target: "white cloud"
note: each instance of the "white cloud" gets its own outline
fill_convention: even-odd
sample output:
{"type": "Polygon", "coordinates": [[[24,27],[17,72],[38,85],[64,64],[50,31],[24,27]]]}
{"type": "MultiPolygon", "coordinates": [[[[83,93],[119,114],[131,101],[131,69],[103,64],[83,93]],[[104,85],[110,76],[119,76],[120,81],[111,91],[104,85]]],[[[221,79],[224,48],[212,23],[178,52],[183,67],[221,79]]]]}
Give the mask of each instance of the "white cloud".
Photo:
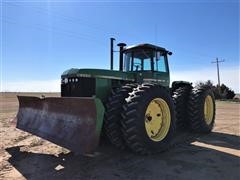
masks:
{"type": "MultiPolygon", "coordinates": [[[[2,91],[21,92],[60,92],[60,80],[43,80],[41,81],[30,81],[8,82],[3,82],[3,86],[2,91]]],[[[217,78],[216,69],[197,69],[199,70],[179,71],[171,71],[171,81],[182,80],[189,81],[194,83],[198,81],[202,81],[211,80],[216,84],[217,82],[217,78]]],[[[240,93],[239,74],[239,70],[238,66],[233,68],[221,68],[220,71],[221,83],[225,84],[236,92],[240,93]]]]}
{"type": "Polygon", "coordinates": [[[3,86],[1,91],[19,92],[60,92],[60,80],[41,80],[37,81],[26,81],[8,82],[3,82],[2,86],[3,86]]]}
{"type": "MultiPolygon", "coordinates": [[[[179,71],[171,72],[171,81],[182,80],[189,81],[195,83],[198,81],[202,81],[211,80],[215,83],[213,84],[217,84],[217,74],[216,69],[211,69],[207,68],[209,69],[203,69],[184,71],[179,71]]],[[[240,82],[239,75],[239,67],[225,68],[222,67],[220,70],[220,80],[221,84],[223,83],[232,89],[236,92],[240,93],[240,87],[239,80],[240,82]]]]}

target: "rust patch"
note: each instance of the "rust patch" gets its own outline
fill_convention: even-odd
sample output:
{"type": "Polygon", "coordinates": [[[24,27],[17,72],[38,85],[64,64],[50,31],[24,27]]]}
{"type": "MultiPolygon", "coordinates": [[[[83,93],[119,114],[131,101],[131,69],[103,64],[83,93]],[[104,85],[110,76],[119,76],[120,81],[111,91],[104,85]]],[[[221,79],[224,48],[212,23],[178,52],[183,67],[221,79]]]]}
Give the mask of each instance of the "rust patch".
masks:
{"type": "Polygon", "coordinates": [[[18,96],[19,104],[19,110],[17,116],[17,128],[31,133],[56,144],[66,148],[72,151],[82,154],[86,153],[90,153],[97,147],[99,139],[99,134],[96,133],[96,121],[97,117],[96,107],[95,103],[94,98],[56,97],[52,97],[41,99],[37,97],[18,96]]]}

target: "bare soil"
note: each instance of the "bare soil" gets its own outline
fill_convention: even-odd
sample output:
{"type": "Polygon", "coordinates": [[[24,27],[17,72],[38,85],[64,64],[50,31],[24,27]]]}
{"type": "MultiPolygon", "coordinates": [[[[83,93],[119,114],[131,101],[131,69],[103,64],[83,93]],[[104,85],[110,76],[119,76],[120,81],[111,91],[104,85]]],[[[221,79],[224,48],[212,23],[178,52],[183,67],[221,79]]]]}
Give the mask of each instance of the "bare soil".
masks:
{"type": "MultiPolygon", "coordinates": [[[[83,156],[78,156],[73,154],[67,150],[42,139],[17,129],[14,126],[11,122],[17,114],[18,104],[16,97],[17,93],[0,93],[0,179],[82,179],[148,179],[196,179],[224,179],[228,180],[233,179],[240,179],[240,104],[229,102],[217,102],[217,107],[216,124],[212,133],[207,135],[194,135],[189,141],[180,143],[166,152],[158,154],[146,156],[142,156],[134,154],[129,151],[121,151],[116,149],[106,142],[100,145],[95,154],[83,156]]],[[[40,96],[40,93],[26,93],[20,95],[29,95],[40,96]]],[[[60,96],[56,93],[46,93],[45,96],[60,96]]]]}

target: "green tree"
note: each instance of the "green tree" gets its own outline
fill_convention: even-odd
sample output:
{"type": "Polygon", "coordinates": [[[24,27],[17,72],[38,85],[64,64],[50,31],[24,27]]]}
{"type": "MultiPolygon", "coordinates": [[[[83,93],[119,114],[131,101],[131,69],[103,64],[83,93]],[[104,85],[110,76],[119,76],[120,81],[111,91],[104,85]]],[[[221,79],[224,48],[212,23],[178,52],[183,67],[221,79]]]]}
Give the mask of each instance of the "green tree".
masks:
{"type": "Polygon", "coordinates": [[[218,84],[217,86],[214,86],[212,81],[210,80],[208,80],[204,82],[202,81],[197,82],[196,85],[198,87],[206,86],[211,88],[213,92],[216,99],[233,99],[235,95],[235,92],[228,87],[224,84],[222,84],[219,88],[218,84]]]}

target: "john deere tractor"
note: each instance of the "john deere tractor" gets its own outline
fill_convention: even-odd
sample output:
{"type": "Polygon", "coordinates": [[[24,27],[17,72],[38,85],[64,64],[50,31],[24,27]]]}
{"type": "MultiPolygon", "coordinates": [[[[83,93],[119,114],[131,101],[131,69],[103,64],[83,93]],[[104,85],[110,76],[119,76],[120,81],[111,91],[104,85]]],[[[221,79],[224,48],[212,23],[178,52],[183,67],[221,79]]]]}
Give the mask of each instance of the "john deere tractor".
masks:
{"type": "Polygon", "coordinates": [[[46,98],[18,96],[19,102],[19,111],[17,115],[17,128],[26,131],[69,149],[74,152],[82,154],[93,152],[99,144],[100,136],[104,132],[112,144],[121,149],[128,148],[137,153],[146,154],[162,151],[167,149],[176,136],[174,136],[177,129],[189,129],[194,132],[205,133],[210,133],[214,125],[215,115],[215,101],[214,96],[210,88],[206,87],[192,87],[191,83],[183,81],[177,81],[173,82],[170,89],[170,82],[168,58],[172,53],[164,48],[149,44],[142,44],[126,47],[126,44],[122,43],[118,44],[120,48],[119,61],[119,70],[113,70],[113,43],[114,39],[111,39],[111,66],[110,70],[96,69],[69,69],[62,73],[61,80],[61,97],[52,97],[46,98]]]}

